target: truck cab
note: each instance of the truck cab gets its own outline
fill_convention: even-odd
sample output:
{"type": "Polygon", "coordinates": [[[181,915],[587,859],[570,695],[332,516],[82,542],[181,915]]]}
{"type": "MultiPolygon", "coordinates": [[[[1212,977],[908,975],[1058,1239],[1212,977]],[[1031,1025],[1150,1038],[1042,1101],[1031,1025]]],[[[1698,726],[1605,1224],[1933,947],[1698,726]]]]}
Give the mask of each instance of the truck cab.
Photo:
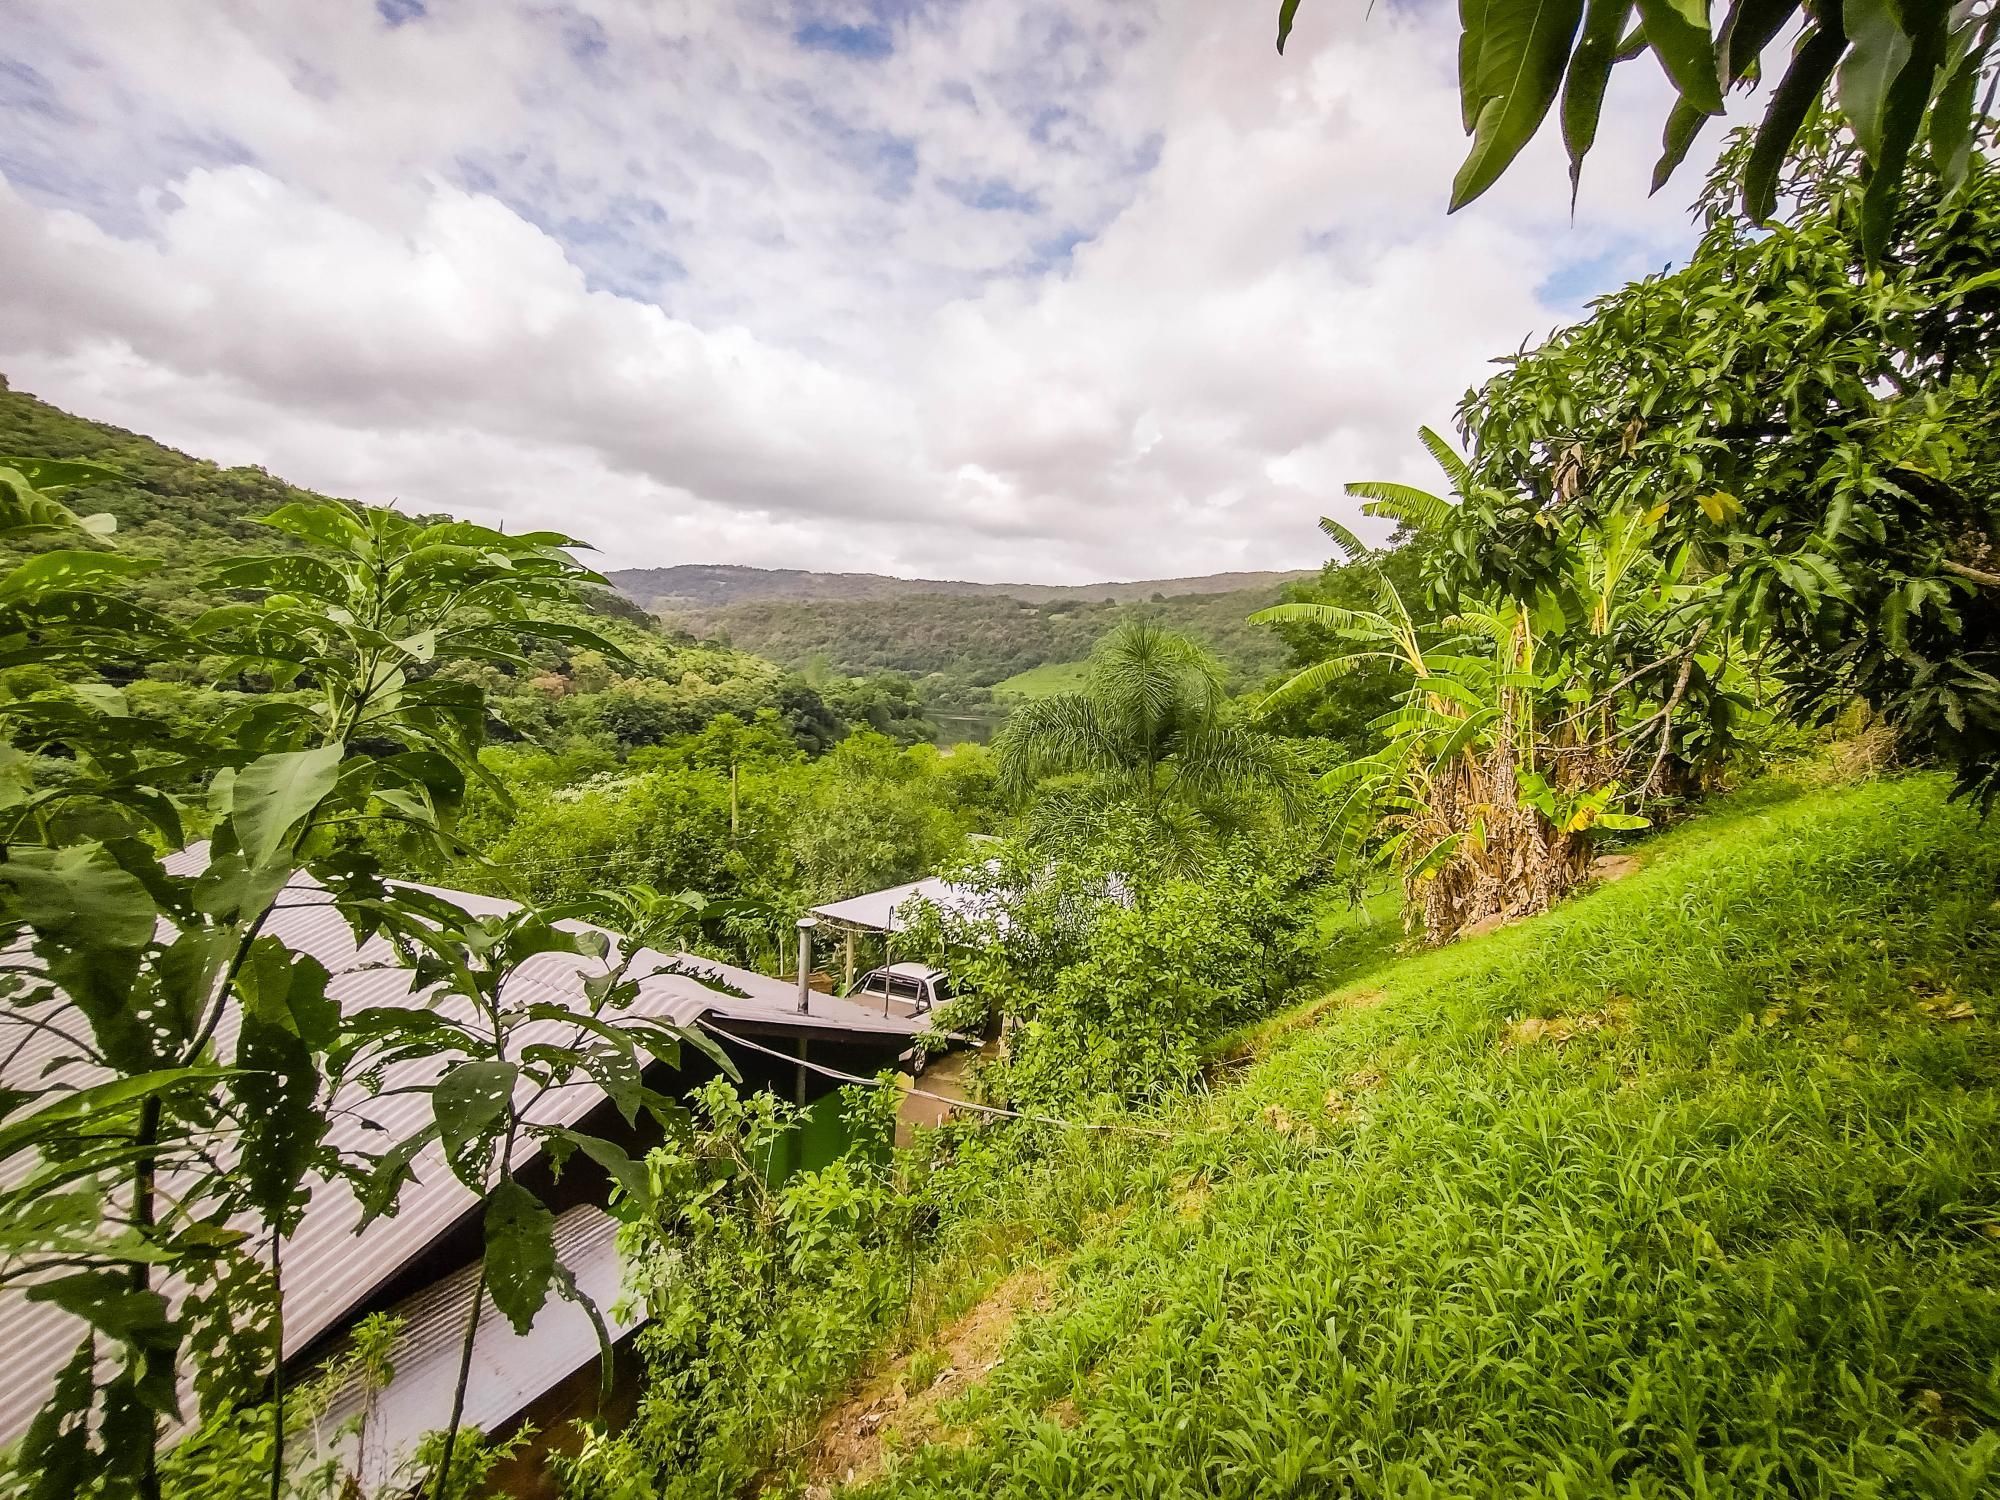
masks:
{"type": "Polygon", "coordinates": [[[874,969],[862,976],[848,992],[847,998],[869,1006],[879,1003],[885,1016],[910,1017],[927,1012],[951,998],[950,979],[944,970],[916,963],[895,963],[874,969]]]}

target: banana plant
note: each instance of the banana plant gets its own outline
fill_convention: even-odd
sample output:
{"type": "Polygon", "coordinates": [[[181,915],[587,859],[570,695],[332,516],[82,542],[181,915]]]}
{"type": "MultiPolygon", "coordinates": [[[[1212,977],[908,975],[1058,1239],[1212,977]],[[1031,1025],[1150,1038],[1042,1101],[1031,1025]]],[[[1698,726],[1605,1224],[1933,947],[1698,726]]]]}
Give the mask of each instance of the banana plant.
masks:
{"type": "MultiPolygon", "coordinates": [[[[1294,675],[1265,700],[1264,710],[1315,691],[1370,662],[1388,662],[1408,679],[1395,707],[1370,725],[1382,748],[1328,772],[1320,786],[1331,800],[1336,846],[1342,860],[1386,862],[1400,873],[1409,920],[1437,942],[1485,919],[1542,910],[1572,886],[1586,868],[1591,834],[1646,826],[1647,818],[1616,806],[1624,794],[1619,771],[1583,721],[1613,725],[1617,709],[1555,716],[1592,677],[1585,668],[1634,604],[1645,537],[1636,532],[1612,534],[1591,550],[1569,589],[1536,602],[1482,601],[1436,619],[1418,620],[1384,570],[1374,568],[1374,610],[1294,602],[1253,615],[1255,622],[1310,622],[1345,647],[1294,675]]],[[[1399,484],[1360,482],[1348,486],[1370,515],[1395,520],[1419,547],[1445,532],[1472,477],[1466,461],[1427,427],[1419,436],[1452,483],[1454,498],[1399,484]]],[[[1320,525],[1350,559],[1367,566],[1378,559],[1349,529],[1328,518],[1320,525]]]]}

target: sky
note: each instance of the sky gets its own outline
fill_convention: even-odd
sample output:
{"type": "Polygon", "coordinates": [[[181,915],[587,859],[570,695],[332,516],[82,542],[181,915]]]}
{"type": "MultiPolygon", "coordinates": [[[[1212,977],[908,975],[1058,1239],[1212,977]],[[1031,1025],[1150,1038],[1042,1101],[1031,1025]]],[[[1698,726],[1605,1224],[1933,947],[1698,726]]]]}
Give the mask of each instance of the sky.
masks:
{"type": "Polygon", "coordinates": [[[1553,128],[1480,203],[1447,216],[1448,185],[1464,149],[1455,84],[1456,12],[1449,4],[1306,0],[1285,56],[1274,51],[1276,0],[550,0],[0,0],[0,367],[15,388],[226,464],[259,464],[292,482],[359,499],[580,537],[607,567],[723,562],[997,581],[1081,582],[1318,565],[1322,513],[1382,534],[1341,488],[1356,479],[1438,482],[1417,440],[1506,354],[1576,317],[1589,298],[1686,253],[1703,147],[1657,198],[1645,192],[1669,95],[1649,57],[1619,70],[1575,208],[1553,128]]]}

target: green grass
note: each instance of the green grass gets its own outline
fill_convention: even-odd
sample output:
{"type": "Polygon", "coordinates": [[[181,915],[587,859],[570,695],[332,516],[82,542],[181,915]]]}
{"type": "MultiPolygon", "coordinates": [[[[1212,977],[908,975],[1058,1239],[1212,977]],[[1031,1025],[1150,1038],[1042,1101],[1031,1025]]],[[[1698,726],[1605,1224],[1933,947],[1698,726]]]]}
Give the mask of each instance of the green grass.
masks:
{"type": "Polygon", "coordinates": [[[1076,661],[1042,664],[996,683],[992,690],[996,698],[1033,699],[1081,690],[1088,667],[1087,662],[1076,661]]]}
{"type": "Polygon", "coordinates": [[[1261,1056],[1230,1085],[1169,1112],[1172,1140],[1067,1133],[1035,1161],[966,1153],[966,1214],[939,1258],[1048,1266],[1055,1305],[1018,1325],[1004,1360],[945,1414],[946,1437],[901,1454],[869,1496],[1989,1496],[2000,1492],[2000,1011],[2000,838],[1928,777],[1802,795],[1760,790],[1652,843],[1647,868],[1542,918],[1457,947],[1385,963],[1347,986],[1348,1000],[1260,1033],[1261,1056]]]}

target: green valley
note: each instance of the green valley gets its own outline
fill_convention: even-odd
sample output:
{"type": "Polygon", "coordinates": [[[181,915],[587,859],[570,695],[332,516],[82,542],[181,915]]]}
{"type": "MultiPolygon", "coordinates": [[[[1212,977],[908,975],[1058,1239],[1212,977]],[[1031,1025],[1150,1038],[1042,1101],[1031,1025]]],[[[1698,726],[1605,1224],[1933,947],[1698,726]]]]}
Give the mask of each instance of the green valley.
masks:
{"type": "MultiPolygon", "coordinates": [[[[9,364],[165,433],[232,431],[337,474],[397,474],[493,524],[325,495],[70,413],[0,379],[0,1421],[0,1500],[1987,1500],[2000,1495],[2000,270],[2000,5],[1478,1],[1450,18],[1352,15],[1289,77],[1218,8],[816,7],[460,7],[382,0],[287,27],[246,6],[206,18],[24,14],[0,105],[9,364]],[[1702,163],[1681,237],[1583,175],[1614,66],[1643,57],[1667,124],[1652,188],[1702,163]],[[1479,201],[1559,106],[1570,188],[1505,195],[1440,228],[1398,196],[1439,162],[1414,122],[1458,119],[1471,141],[1449,204],[1479,201]],[[1314,508],[1322,567],[1063,586],[825,572],[832,556],[941,557],[1064,577],[1296,554],[1314,508]],[[693,541],[729,560],[598,572],[591,543],[667,558],[693,541]],[[1700,135],[1734,91],[1756,94],[1759,125],[1700,135]],[[313,445],[365,440],[371,467],[338,467],[313,445]]],[[[1284,0],[1276,40],[1336,19],[1284,0]]],[[[1593,164],[1632,172],[1625,117],[1593,164]]]]}

